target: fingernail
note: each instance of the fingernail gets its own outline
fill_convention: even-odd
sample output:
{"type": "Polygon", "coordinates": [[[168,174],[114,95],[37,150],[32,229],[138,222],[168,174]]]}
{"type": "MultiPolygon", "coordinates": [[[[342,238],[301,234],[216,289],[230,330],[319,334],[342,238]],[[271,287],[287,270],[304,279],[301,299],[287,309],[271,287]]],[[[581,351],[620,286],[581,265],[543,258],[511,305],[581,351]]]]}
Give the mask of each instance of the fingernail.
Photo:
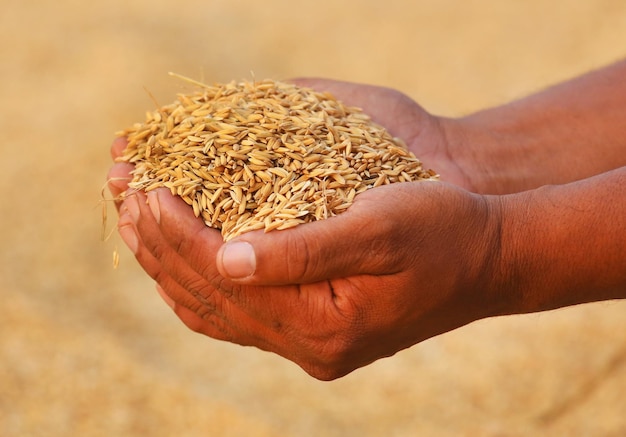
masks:
{"type": "Polygon", "coordinates": [[[128,212],[132,219],[136,223],[139,219],[140,211],[138,201],[136,195],[130,195],[124,199],[124,207],[128,212]]]}
{"type": "Polygon", "coordinates": [[[129,224],[122,226],[118,228],[118,232],[120,236],[124,242],[133,253],[136,254],[138,250],[138,238],[133,226],[129,224]]]}
{"type": "Polygon", "coordinates": [[[175,303],[173,299],[168,295],[167,294],[161,286],[157,283],[156,286],[157,291],[161,297],[170,308],[175,309],[175,303]]]}
{"type": "Polygon", "coordinates": [[[160,223],[160,206],[159,202],[158,193],[155,191],[150,191],[147,196],[148,198],[148,204],[157,223],[160,223]]]}
{"type": "Polygon", "coordinates": [[[256,265],[256,258],[252,245],[246,242],[230,242],[232,243],[227,243],[222,252],[222,264],[225,271],[230,278],[235,279],[241,279],[251,276],[255,273],[256,265]]]}

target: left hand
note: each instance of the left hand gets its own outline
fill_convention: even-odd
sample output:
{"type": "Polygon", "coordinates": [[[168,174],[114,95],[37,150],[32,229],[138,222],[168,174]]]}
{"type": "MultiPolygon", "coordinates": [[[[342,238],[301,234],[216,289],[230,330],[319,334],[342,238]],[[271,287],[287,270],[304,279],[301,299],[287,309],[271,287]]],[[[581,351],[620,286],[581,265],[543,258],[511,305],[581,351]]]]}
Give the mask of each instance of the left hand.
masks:
{"type": "MultiPolygon", "coordinates": [[[[498,208],[490,199],[438,181],[395,184],[379,187],[360,194],[350,208],[339,216],[281,231],[247,233],[224,244],[220,232],[205,225],[182,200],[164,190],[128,195],[120,205],[119,231],[144,269],[156,282],[164,297],[184,323],[193,330],[211,337],[274,352],[296,363],[315,378],[330,380],[431,337],[449,331],[478,319],[502,313],[510,298],[494,292],[499,270],[491,261],[497,254],[498,208]]],[[[116,164],[110,172],[111,190],[115,196],[125,190],[130,168],[127,164],[116,164]]],[[[119,154],[125,143],[119,139],[113,146],[113,155],[119,154]]]]}

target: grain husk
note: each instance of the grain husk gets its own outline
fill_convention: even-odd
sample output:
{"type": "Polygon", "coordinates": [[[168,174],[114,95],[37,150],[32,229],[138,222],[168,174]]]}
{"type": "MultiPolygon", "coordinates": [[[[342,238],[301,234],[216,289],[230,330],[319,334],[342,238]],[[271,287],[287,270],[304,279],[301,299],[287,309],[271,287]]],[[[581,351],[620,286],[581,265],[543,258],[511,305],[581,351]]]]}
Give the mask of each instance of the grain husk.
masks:
{"type": "Polygon", "coordinates": [[[183,199],[208,226],[221,230],[223,238],[227,240],[246,232],[262,229],[266,231],[289,229],[300,224],[328,218],[344,212],[363,191],[386,184],[439,179],[433,170],[426,170],[401,139],[395,138],[359,109],[345,105],[329,94],[274,80],[262,80],[210,85],[193,82],[198,88],[190,93],[181,93],[175,102],[146,113],[145,121],[117,133],[127,138],[128,144],[119,160],[135,165],[127,194],[135,190],[149,191],[164,187],[183,199]]]}

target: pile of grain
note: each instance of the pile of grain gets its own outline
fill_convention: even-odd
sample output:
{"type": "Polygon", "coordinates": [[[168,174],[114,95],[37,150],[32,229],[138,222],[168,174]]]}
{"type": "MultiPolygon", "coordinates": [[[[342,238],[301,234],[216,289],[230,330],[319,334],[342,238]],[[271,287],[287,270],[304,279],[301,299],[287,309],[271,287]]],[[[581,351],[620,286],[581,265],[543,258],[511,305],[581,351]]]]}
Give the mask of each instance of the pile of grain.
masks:
{"type": "Polygon", "coordinates": [[[121,159],[135,165],[130,189],[149,191],[159,187],[165,187],[191,205],[196,216],[201,217],[208,226],[220,229],[225,240],[252,230],[286,229],[299,224],[339,214],[351,205],[356,195],[367,189],[389,183],[437,179],[435,173],[423,169],[419,160],[409,151],[401,140],[394,138],[358,109],[345,106],[330,95],[280,82],[267,80],[203,86],[195,93],[178,95],[178,101],[147,114],[146,121],[118,133],[128,138],[128,145],[121,159]]]}

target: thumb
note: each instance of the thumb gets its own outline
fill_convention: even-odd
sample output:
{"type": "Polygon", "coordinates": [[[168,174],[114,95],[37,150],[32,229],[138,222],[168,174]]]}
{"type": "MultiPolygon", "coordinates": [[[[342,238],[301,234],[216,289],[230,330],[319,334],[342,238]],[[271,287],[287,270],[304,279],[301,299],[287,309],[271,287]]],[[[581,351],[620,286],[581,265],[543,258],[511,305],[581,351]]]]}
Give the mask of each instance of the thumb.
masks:
{"type": "Polygon", "coordinates": [[[240,283],[266,285],[301,284],[360,274],[378,274],[389,273],[395,258],[391,245],[389,235],[393,228],[390,221],[386,220],[378,214],[377,220],[360,213],[358,206],[359,202],[355,202],[347,211],[338,216],[297,226],[286,230],[268,232],[256,231],[241,235],[222,245],[217,255],[217,266],[222,276],[240,283]]]}

